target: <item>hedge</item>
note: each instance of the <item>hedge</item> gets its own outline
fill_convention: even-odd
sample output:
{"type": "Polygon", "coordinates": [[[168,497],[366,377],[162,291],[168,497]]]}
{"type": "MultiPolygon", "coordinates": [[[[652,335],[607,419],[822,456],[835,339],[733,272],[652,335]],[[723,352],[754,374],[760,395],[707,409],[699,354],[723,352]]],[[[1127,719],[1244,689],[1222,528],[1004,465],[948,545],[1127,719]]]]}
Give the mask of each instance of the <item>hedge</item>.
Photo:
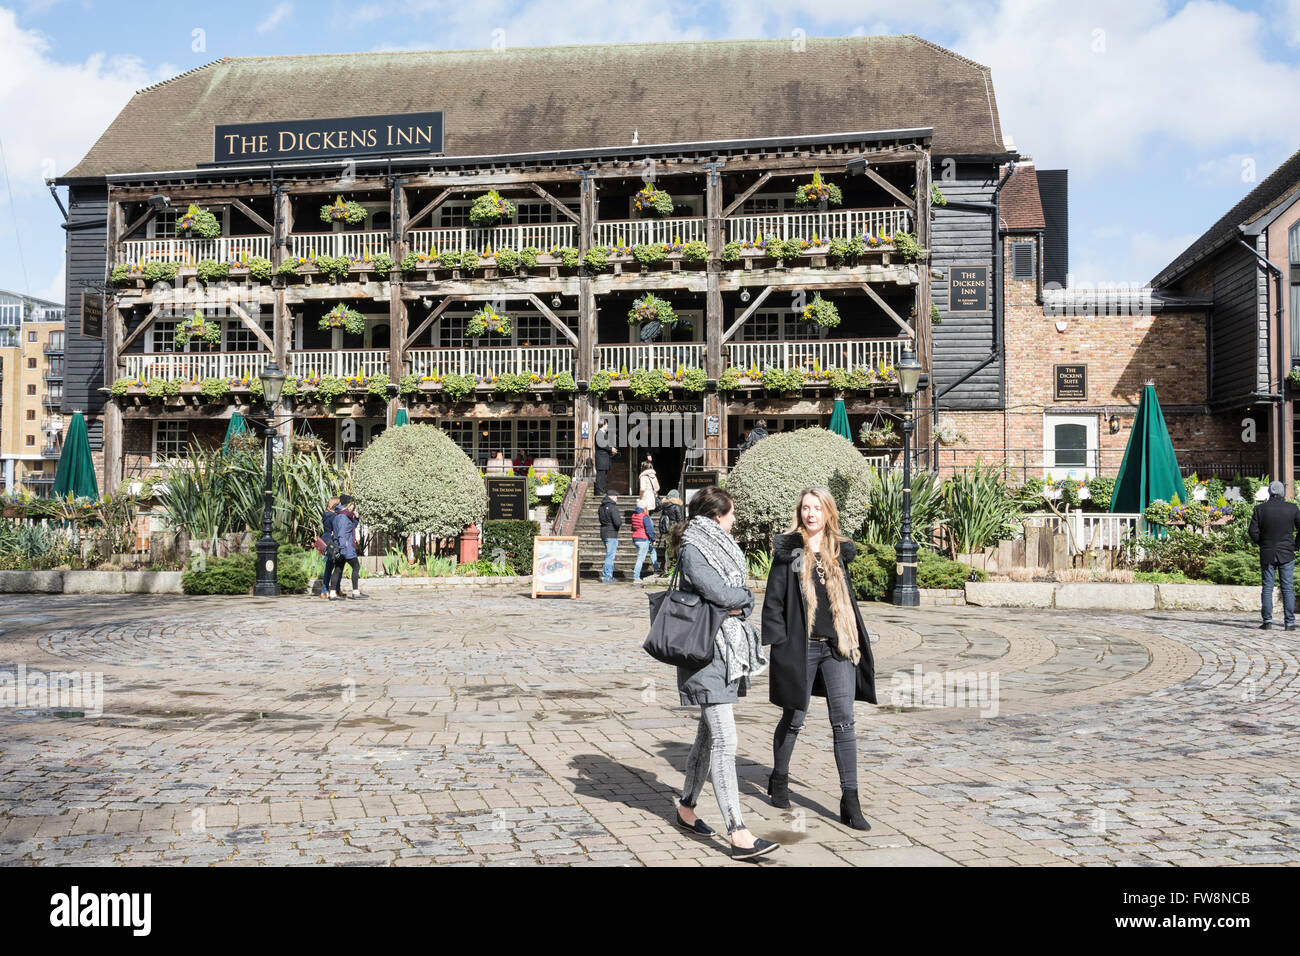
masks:
{"type": "MultiPolygon", "coordinates": [[[[856,556],[848,569],[856,597],[861,600],[888,601],[896,584],[896,553],[893,545],[867,545],[858,543],[856,556]]],[[[986,581],[989,576],[983,571],[946,558],[931,550],[923,548],[918,553],[917,587],[923,589],[961,589],[974,572],[975,580],[986,581]]]]}
{"type": "Polygon", "coordinates": [[[537,521],[497,519],[483,522],[483,556],[493,562],[503,559],[513,565],[520,574],[530,574],[533,566],[534,538],[541,530],[537,521]]]}
{"type": "MultiPolygon", "coordinates": [[[[182,575],[182,589],[187,595],[246,595],[250,593],[256,580],[256,554],[235,554],[227,557],[207,560],[203,569],[186,569],[182,575]]],[[[316,571],[317,552],[285,544],[278,551],[277,582],[282,593],[300,593],[306,591],[310,580],[316,571]]]]}

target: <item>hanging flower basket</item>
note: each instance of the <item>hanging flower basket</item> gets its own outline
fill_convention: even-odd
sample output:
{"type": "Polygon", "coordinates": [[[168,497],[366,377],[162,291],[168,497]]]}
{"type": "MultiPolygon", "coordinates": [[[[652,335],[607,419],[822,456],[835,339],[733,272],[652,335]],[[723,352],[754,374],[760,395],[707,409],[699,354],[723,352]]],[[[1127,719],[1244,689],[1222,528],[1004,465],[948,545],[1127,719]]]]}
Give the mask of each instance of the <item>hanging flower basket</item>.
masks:
{"type": "Polygon", "coordinates": [[[192,339],[197,339],[207,345],[215,345],[220,343],[222,334],[221,323],[217,321],[206,321],[199,310],[196,310],[190,318],[178,324],[174,333],[174,342],[177,347],[183,347],[192,339]]]}
{"type": "Polygon", "coordinates": [[[343,222],[354,225],[363,222],[366,217],[366,210],[361,204],[351,200],[345,201],[340,194],[334,203],[322,206],[320,212],[320,217],[323,222],[330,223],[343,222]]]}
{"type": "Polygon", "coordinates": [[[897,430],[892,420],[886,419],[879,427],[871,427],[864,423],[859,433],[859,438],[866,446],[879,448],[897,446],[901,444],[901,435],[897,430]]]}
{"type": "Polygon", "coordinates": [[[190,204],[186,213],[176,219],[176,231],[185,238],[190,238],[195,236],[203,238],[214,238],[220,235],[220,224],[213,213],[194,204],[190,204]]]}
{"type": "Polygon", "coordinates": [[[834,328],[840,324],[840,316],[836,307],[832,302],[823,299],[819,293],[807,304],[801,315],[802,319],[824,328],[834,328]]]}
{"type": "Polygon", "coordinates": [[[504,336],[510,335],[512,331],[512,324],[509,316],[500,315],[491,305],[485,305],[472,315],[466,326],[466,335],[478,337],[490,332],[504,336]]]}
{"type": "Polygon", "coordinates": [[[657,322],[663,327],[670,328],[678,321],[678,316],[669,302],[656,296],[650,292],[635,301],[628,313],[629,324],[635,324],[657,322]]]}
{"type": "Polygon", "coordinates": [[[515,207],[510,201],[504,198],[494,189],[476,198],[470,207],[469,218],[471,223],[476,226],[494,226],[504,219],[512,219],[515,213],[515,207]]]}
{"type": "Polygon", "coordinates": [[[797,188],[795,196],[796,205],[819,205],[823,203],[833,206],[838,206],[842,204],[842,192],[840,188],[833,184],[823,182],[819,170],[815,170],[812,181],[797,188]]]}
{"type": "Polygon", "coordinates": [[[339,303],[319,320],[319,328],[323,331],[330,331],[336,328],[343,328],[347,334],[360,335],[364,333],[365,325],[365,320],[362,314],[343,303],[339,303]]]}
{"type": "Polygon", "coordinates": [[[648,183],[633,196],[633,206],[638,215],[654,215],[662,217],[671,216],[674,209],[672,197],[666,191],[656,188],[652,183],[648,183]]]}

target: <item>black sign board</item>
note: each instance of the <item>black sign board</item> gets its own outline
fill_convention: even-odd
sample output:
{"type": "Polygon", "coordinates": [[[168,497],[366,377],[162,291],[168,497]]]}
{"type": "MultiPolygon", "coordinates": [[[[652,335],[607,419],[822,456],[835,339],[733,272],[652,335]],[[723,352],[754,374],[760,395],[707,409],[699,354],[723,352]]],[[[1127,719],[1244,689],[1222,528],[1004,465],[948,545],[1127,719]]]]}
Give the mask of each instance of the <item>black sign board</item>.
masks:
{"type": "Polygon", "coordinates": [[[527,478],[523,476],[494,476],[485,478],[488,507],[487,520],[526,520],[528,503],[527,478]]]}
{"type": "Polygon", "coordinates": [[[695,492],[718,483],[719,477],[718,471],[692,471],[685,474],[683,478],[683,502],[688,505],[695,492]]]}
{"type": "Polygon", "coordinates": [[[1087,389],[1086,380],[1087,368],[1086,364],[1054,365],[1054,401],[1071,401],[1087,399],[1087,389]]]}
{"type": "Polygon", "coordinates": [[[949,298],[947,312],[981,312],[989,310],[988,265],[978,265],[974,266],[949,266],[949,298]]]}
{"type": "Polygon", "coordinates": [[[214,162],[219,163],[377,156],[398,153],[441,153],[443,149],[443,112],[432,112],[321,119],[229,124],[216,125],[214,131],[214,162]]]}
{"type": "Polygon", "coordinates": [[[100,294],[81,292],[81,334],[83,337],[103,339],[103,298],[100,294]]]}

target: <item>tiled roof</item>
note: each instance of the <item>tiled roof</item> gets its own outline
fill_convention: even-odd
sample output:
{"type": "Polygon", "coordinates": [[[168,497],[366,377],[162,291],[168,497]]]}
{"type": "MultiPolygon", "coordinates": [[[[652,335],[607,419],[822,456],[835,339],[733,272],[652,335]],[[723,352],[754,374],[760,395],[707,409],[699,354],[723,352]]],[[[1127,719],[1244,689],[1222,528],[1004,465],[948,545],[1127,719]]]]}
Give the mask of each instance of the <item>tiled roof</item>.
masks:
{"type": "Polygon", "coordinates": [[[73,179],[124,173],[185,169],[213,160],[213,127],[218,124],[443,110],[446,155],[467,156],[630,145],[635,128],[640,144],[656,144],[934,127],[933,150],[940,154],[1005,154],[989,69],[917,37],[909,36],[809,38],[801,52],[788,39],[519,48],[500,51],[380,52],[222,59],[138,92],[82,160],[64,176],[73,179]]]}
{"type": "Polygon", "coordinates": [[[1010,230],[1041,230],[1046,229],[1035,168],[1032,163],[1019,163],[1015,168],[999,196],[999,207],[1004,228],[1010,230]]]}

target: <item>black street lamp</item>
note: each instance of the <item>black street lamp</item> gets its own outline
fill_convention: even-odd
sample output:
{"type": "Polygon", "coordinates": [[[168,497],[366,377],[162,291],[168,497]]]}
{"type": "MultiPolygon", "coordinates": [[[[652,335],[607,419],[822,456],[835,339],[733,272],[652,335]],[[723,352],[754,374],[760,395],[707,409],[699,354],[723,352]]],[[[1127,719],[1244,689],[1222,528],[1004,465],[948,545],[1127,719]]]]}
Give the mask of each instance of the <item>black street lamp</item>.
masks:
{"type": "MultiPolygon", "coordinates": [[[[262,422],[266,448],[266,465],[262,535],[256,546],[257,568],[254,595],[274,597],[280,594],[277,579],[278,555],[278,545],[273,536],[273,440],[276,433],[274,420],[269,416],[262,422]]],[[[263,388],[263,400],[269,412],[273,413],[280,400],[286,376],[272,360],[259,375],[263,388]]]]}
{"type": "Polygon", "coordinates": [[[898,574],[892,600],[894,606],[907,607],[919,606],[919,592],[916,581],[918,548],[911,535],[911,453],[910,440],[913,428],[913,397],[917,391],[923,369],[910,346],[905,346],[902,358],[896,366],[901,391],[905,401],[903,428],[903,512],[901,536],[896,548],[898,574]]]}

